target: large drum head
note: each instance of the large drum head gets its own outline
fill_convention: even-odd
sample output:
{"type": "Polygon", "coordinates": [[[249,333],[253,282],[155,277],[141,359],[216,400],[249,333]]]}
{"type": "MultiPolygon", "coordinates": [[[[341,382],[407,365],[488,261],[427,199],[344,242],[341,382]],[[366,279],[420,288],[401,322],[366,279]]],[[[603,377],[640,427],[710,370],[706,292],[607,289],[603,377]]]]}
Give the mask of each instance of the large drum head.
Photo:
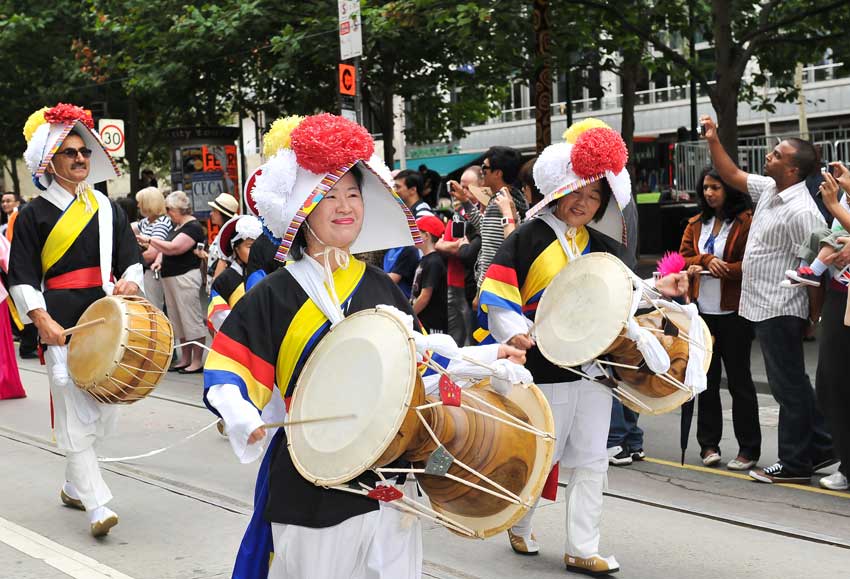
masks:
{"type": "Polygon", "coordinates": [[[591,253],[571,261],[556,275],[541,297],[536,313],[533,333],[541,353],[552,363],[562,367],[575,367],[595,359],[605,352],[626,326],[631,313],[631,307],[634,290],[631,278],[625,265],[614,256],[604,253],[591,253]]]}
{"type": "MultiPolygon", "coordinates": [[[[618,387],[634,397],[647,406],[649,410],[624,398],[621,399],[623,405],[640,414],[660,415],[670,412],[680,407],[691,399],[691,393],[677,389],[669,395],[661,397],[655,397],[647,395],[639,389],[625,382],[620,382],[618,387]]],[[[713,353],[712,349],[713,341],[710,331],[704,321],[700,316],[699,321],[699,331],[702,331],[705,350],[703,362],[703,369],[706,374],[710,366],[713,353]]],[[[690,318],[684,313],[661,307],[670,320],[678,327],[689,335],[693,335],[690,318]]]]}
{"type": "Polygon", "coordinates": [[[108,296],[97,301],[87,308],[78,321],[77,326],[103,317],[105,322],[88,328],[72,336],[69,344],[68,361],[69,374],[74,382],[81,387],[88,387],[108,378],[114,368],[122,358],[126,341],[124,327],[126,310],[124,302],[119,297],[108,296]]]}
{"type": "Polygon", "coordinates": [[[406,415],[413,395],[416,376],[415,347],[407,328],[394,316],[378,310],[368,310],[351,315],[336,326],[322,339],[309,357],[300,375],[290,406],[289,419],[295,421],[322,417],[354,414],[357,418],[286,427],[290,455],[301,476],[317,485],[330,486],[348,482],[373,466],[394,438],[406,415]]]}
{"type": "MultiPolygon", "coordinates": [[[[551,435],[551,438],[535,436],[534,461],[524,487],[517,493],[524,503],[534,504],[540,496],[551,469],[555,440],[555,429],[553,416],[549,405],[545,397],[538,387],[532,384],[518,384],[511,387],[506,397],[522,410],[528,418],[528,425],[551,435]]],[[[488,515],[478,515],[462,514],[451,508],[451,504],[441,504],[429,496],[433,508],[453,520],[473,530],[479,537],[486,538],[501,533],[515,524],[529,511],[527,506],[504,502],[504,507],[496,513],[488,515]]],[[[490,448],[479,450],[483,453],[498,454],[507,449],[490,448]]],[[[473,388],[473,391],[489,386],[489,380],[484,380],[473,388]]],[[[512,428],[493,421],[490,428],[512,428]]],[[[423,483],[423,488],[428,492],[427,486],[423,483]]],[[[505,456],[510,456],[510,452],[504,452],[505,456]]]]}

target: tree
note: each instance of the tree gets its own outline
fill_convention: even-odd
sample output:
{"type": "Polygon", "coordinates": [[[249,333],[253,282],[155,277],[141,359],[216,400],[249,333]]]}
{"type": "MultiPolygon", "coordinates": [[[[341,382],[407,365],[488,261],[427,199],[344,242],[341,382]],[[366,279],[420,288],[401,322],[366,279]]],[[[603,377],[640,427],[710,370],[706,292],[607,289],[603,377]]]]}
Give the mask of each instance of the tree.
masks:
{"type": "Polygon", "coordinates": [[[737,0],[691,0],[696,16],[694,23],[714,47],[714,67],[708,68],[694,56],[679,51],[681,38],[691,31],[687,22],[688,4],[685,0],[658,0],[649,4],[657,14],[664,14],[667,21],[666,33],[658,30],[648,30],[639,24],[645,17],[644,10],[622,10],[621,2],[598,0],[574,0],[578,4],[604,12],[626,31],[647,42],[671,63],[684,69],[697,80],[710,99],[717,114],[721,142],[734,158],[737,150],[737,107],[740,99],[769,109],[771,104],[758,97],[755,89],[763,80],[764,73],[770,72],[775,80],[774,86],[778,91],[777,100],[793,99],[796,95],[791,73],[798,62],[819,61],[827,49],[841,38],[850,22],[850,11],[845,9],[850,4],[849,0],[768,0],[761,2],[737,0]],[[745,75],[748,64],[754,58],[761,72],[749,78],[745,75]]]}

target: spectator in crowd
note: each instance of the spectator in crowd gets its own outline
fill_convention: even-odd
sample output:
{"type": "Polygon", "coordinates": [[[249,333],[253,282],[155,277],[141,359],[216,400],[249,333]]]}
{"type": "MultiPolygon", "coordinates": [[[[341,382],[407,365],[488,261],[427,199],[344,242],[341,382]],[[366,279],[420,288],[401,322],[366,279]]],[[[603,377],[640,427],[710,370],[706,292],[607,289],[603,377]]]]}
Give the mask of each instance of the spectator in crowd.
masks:
{"type": "Polygon", "coordinates": [[[384,256],[383,263],[383,269],[404,294],[408,298],[410,298],[415,274],[421,258],[420,250],[414,246],[407,246],[403,247],[388,249],[384,256]]]}
{"type": "Polygon", "coordinates": [[[440,174],[433,170],[429,169],[425,164],[419,166],[418,170],[422,178],[422,187],[420,193],[423,199],[427,203],[432,207],[437,207],[442,180],[440,174]]]}
{"type": "MultiPolygon", "coordinates": [[[[174,225],[166,214],[164,195],[155,187],[146,187],[136,193],[136,202],[141,219],[136,223],[137,234],[147,238],[155,238],[161,240],[167,240],[174,225]]],[[[161,310],[164,306],[164,295],[159,273],[152,270],[151,267],[161,252],[149,244],[142,252],[142,257],[145,270],[145,296],[155,306],[161,310]]]]}
{"type": "MultiPolygon", "coordinates": [[[[143,248],[152,247],[160,252],[151,267],[155,272],[160,270],[169,319],[173,325],[175,338],[181,343],[192,341],[203,344],[207,333],[200,297],[202,278],[200,269],[201,261],[195,253],[196,243],[202,243],[205,238],[203,227],[193,215],[188,196],[181,190],[170,194],[165,201],[166,212],[174,226],[165,240],[140,234],[137,238],[143,248]]],[[[180,361],[170,369],[182,374],[203,372],[203,348],[196,344],[186,344],[181,347],[180,361]]]]}
{"type": "MultiPolygon", "coordinates": [[[[12,313],[12,332],[19,340],[19,356],[23,359],[33,359],[38,357],[37,348],[38,331],[33,323],[24,324],[22,330],[15,321],[17,314],[10,300],[10,313],[12,313]]],[[[15,221],[19,214],[19,209],[25,204],[18,193],[8,192],[3,194],[0,206],[4,222],[0,229],[0,236],[4,236],[10,244],[13,239],[15,221]]]]}
{"type": "Polygon", "coordinates": [[[803,289],[786,290],[780,286],[786,271],[794,266],[798,247],[815,228],[823,225],[823,219],[805,184],[805,178],[816,169],[816,154],[810,142],[795,138],[782,140],[766,157],[765,176],[746,173],[738,168],[721,145],[713,119],[704,115],[700,119],[719,177],[730,187],[749,192],[756,206],[742,266],[742,283],[739,315],[752,322],[763,353],[770,388],[780,407],[778,441],[778,461],[767,467],[750,471],[750,477],[768,483],[809,483],[813,473],[835,463],[831,438],[825,427],[824,418],[816,406],[813,388],[806,372],[802,340],[807,327],[818,320],[821,305],[817,299],[810,299],[803,289]]]}
{"type": "MultiPolygon", "coordinates": [[[[850,280],[847,269],[850,265],[850,236],[839,238],[844,249],[833,254],[829,261],[830,265],[839,270],[837,277],[833,276],[828,283],[822,316],[816,380],[816,389],[819,406],[824,412],[833,437],[836,453],[841,462],[839,469],[833,474],[819,479],[820,486],[833,490],[847,490],[850,473],[850,390],[847,377],[850,373],[850,311],[848,307],[848,284],[850,280]]],[[[850,171],[843,164],[833,163],[834,179],[828,178],[822,190],[822,196],[830,212],[836,217],[835,221],[850,232],[847,197],[850,192],[850,171]],[[844,190],[843,198],[838,202],[838,185],[844,190]]]]}
{"type": "Polygon", "coordinates": [[[520,152],[508,147],[495,146],[486,151],[481,167],[485,186],[492,192],[492,196],[482,215],[476,206],[470,201],[463,205],[469,219],[481,234],[481,248],[476,265],[476,278],[479,288],[493,258],[503,242],[515,229],[528,207],[524,194],[512,185],[516,180],[522,162],[520,152]]]}
{"type": "Polygon", "coordinates": [[[415,220],[423,216],[428,215],[434,215],[430,206],[422,199],[423,185],[423,180],[420,174],[411,170],[401,170],[394,178],[395,190],[410,210],[415,220]]]}
{"type": "Polygon", "coordinates": [[[437,251],[447,258],[448,312],[448,332],[459,346],[465,345],[472,339],[472,310],[467,288],[467,279],[471,277],[473,286],[472,293],[474,297],[475,290],[474,277],[466,275],[474,268],[474,257],[471,261],[472,267],[467,268],[462,257],[469,249],[471,239],[478,237],[473,225],[464,219],[461,203],[471,197],[470,186],[481,186],[482,176],[479,166],[471,166],[464,171],[459,182],[449,181],[451,195],[458,201],[458,209],[453,216],[451,222],[447,225],[442,239],[437,242],[436,247],[437,251]]]}
{"type": "Polygon", "coordinates": [[[208,222],[206,244],[209,249],[208,253],[204,251],[197,254],[200,259],[207,260],[208,274],[210,280],[214,279],[226,268],[228,264],[213,243],[221,227],[239,212],[239,204],[235,197],[227,193],[222,193],[214,200],[207,203],[211,210],[208,222]]]}
{"type": "Polygon", "coordinates": [[[20,195],[14,192],[7,192],[2,194],[2,201],[0,201],[0,235],[4,235],[10,222],[15,217],[19,207],[21,204],[21,199],[20,195]]]}
{"type": "Polygon", "coordinates": [[[535,184],[533,176],[533,169],[537,158],[536,156],[525,162],[521,167],[518,174],[519,185],[525,197],[526,201],[528,207],[532,207],[542,200],[543,196],[535,184]]]}
{"type": "Polygon", "coordinates": [[[696,192],[702,212],[689,220],[678,252],[686,259],[690,280],[690,298],[697,303],[700,313],[714,337],[713,357],[707,375],[707,389],[699,395],[697,433],[703,465],[716,466],[721,460],[720,442],[722,437],[723,421],[720,393],[721,360],[726,371],[728,388],[732,398],[733,427],[738,444],[737,456],[726,464],[728,469],[742,471],[754,467],[760,457],[761,441],[757,397],[751,374],[750,364],[753,333],[749,322],[738,315],[741,292],[742,265],[752,217],[752,202],[747,195],[725,183],[714,168],[706,168],[702,173],[696,192]]]}
{"type": "Polygon", "coordinates": [[[0,235],[0,400],[26,397],[26,393],[22,384],[14,351],[14,347],[11,328],[14,323],[11,318],[9,304],[13,303],[11,299],[7,300],[8,294],[6,283],[10,253],[10,243],[5,236],[0,235]]]}
{"type": "Polygon", "coordinates": [[[412,302],[413,310],[423,327],[430,333],[446,333],[448,329],[447,296],[447,271],[443,258],[435,248],[436,243],[443,235],[445,226],[438,217],[432,215],[420,217],[416,222],[423,236],[423,241],[420,246],[423,256],[416,270],[412,290],[412,302]]]}
{"type": "Polygon", "coordinates": [[[128,222],[131,223],[137,222],[139,218],[135,196],[131,194],[115,199],[116,204],[122,209],[127,217],[128,222]]]}
{"type": "Polygon", "coordinates": [[[157,189],[157,181],[155,177],[154,173],[151,169],[147,168],[142,170],[141,174],[140,185],[142,189],[152,187],[157,189]]]}
{"type": "Polygon", "coordinates": [[[617,398],[613,398],[612,402],[611,417],[607,442],[609,464],[617,466],[625,466],[644,459],[645,455],[643,448],[644,432],[637,424],[639,416],[636,412],[624,406],[617,398]]]}
{"type": "MultiPolygon", "coordinates": [[[[821,170],[815,169],[805,180],[807,188],[827,224],[830,223],[833,218],[828,209],[825,202],[821,196],[821,189],[820,187],[824,180],[824,176],[821,170]]],[[[817,156],[816,164],[818,168],[826,169],[826,165],[822,160],[822,147],[819,143],[814,145],[817,156]]]]}

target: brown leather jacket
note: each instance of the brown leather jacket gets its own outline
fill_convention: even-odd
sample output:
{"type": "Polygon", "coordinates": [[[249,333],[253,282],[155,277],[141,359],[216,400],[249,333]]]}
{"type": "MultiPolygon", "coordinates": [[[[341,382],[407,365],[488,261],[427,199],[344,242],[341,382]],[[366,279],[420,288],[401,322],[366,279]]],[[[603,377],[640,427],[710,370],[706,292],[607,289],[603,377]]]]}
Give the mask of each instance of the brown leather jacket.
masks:
{"type": "MultiPolygon", "coordinates": [[[[720,305],[723,310],[738,311],[741,292],[742,264],[753,212],[746,210],[737,215],[733,223],[726,242],[723,259],[729,265],[730,273],[729,278],[721,278],[721,300],[720,305]]],[[[702,253],[698,245],[703,224],[700,219],[701,215],[697,215],[690,219],[683,235],[679,252],[685,259],[687,265],[701,265],[704,269],[708,269],[708,263],[714,259],[715,255],[702,253]]],[[[689,298],[695,302],[699,294],[700,275],[690,277],[689,298]]]]}

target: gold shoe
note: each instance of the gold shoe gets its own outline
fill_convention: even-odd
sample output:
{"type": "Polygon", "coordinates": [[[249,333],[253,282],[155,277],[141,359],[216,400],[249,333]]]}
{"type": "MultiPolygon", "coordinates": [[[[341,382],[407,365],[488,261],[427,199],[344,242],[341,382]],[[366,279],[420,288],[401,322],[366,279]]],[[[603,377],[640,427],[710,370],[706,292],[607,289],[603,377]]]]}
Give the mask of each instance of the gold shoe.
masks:
{"type": "Polygon", "coordinates": [[[66,493],[65,493],[64,488],[60,490],[60,498],[63,504],[69,507],[84,511],[85,508],[81,500],[72,498],[66,493]]]}
{"type": "Polygon", "coordinates": [[[518,554],[526,556],[539,555],[539,545],[536,541],[534,534],[532,532],[530,539],[527,539],[519,535],[515,534],[509,529],[507,531],[512,549],[518,554]]]}
{"type": "Polygon", "coordinates": [[[101,537],[107,535],[112,527],[116,526],[118,523],[118,516],[113,513],[113,514],[102,520],[91,523],[91,533],[93,537],[101,537]]]}
{"type": "Polygon", "coordinates": [[[611,556],[604,558],[598,555],[587,558],[575,557],[567,554],[564,558],[565,565],[568,571],[590,575],[607,575],[619,571],[619,566],[615,558],[611,556]]]}

